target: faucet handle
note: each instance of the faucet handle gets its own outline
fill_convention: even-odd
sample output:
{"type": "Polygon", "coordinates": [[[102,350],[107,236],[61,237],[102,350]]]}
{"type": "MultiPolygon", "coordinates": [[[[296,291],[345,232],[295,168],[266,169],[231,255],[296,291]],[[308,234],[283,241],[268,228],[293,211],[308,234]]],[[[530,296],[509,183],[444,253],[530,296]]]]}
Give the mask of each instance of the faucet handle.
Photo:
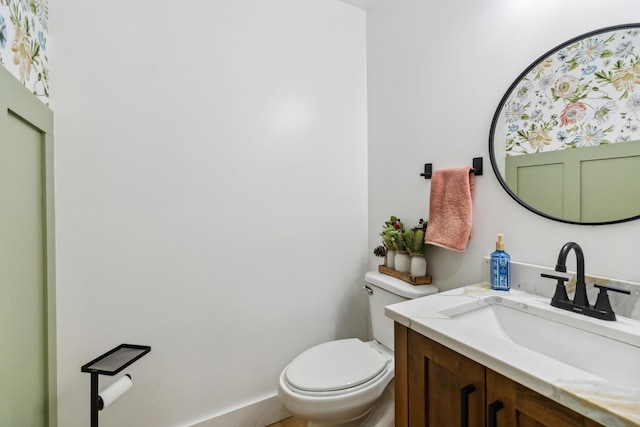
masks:
{"type": "Polygon", "coordinates": [[[564,282],[568,281],[569,279],[565,277],[552,275],[543,273],[541,273],[541,277],[557,280],[556,289],[552,301],[566,302],[570,302],[566,290],[564,282]]]}
{"type": "Polygon", "coordinates": [[[607,291],[613,291],[629,295],[631,292],[627,290],[613,288],[601,285],[594,284],[594,288],[595,287],[600,289],[596,302],[594,306],[594,310],[598,310],[608,314],[612,317],[604,320],[615,320],[615,314],[610,304],[610,303],[607,291]]]}
{"type": "Polygon", "coordinates": [[[614,291],[616,292],[625,294],[629,295],[632,293],[628,290],[614,288],[602,285],[594,284],[594,288],[595,287],[600,289],[600,293],[606,294],[608,290],[609,291],[614,291]]]}

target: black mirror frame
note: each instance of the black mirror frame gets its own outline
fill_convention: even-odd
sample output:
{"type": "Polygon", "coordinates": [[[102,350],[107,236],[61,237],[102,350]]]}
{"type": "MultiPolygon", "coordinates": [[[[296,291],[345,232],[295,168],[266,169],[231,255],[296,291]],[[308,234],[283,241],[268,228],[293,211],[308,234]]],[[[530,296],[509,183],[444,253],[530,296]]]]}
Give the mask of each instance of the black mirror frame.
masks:
{"type": "Polygon", "coordinates": [[[585,33],[569,40],[551,49],[539,57],[517,77],[507,90],[501,99],[493,116],[489,136],[489,155],[493,171],[502,187],[514,200],[527,209],[532,212],[548,219],[564,223],[583,225],[600,225],[615,224],[640,219],[640,214],[631,217],[609,221],[593,222],[584,222],[568,220],[556,217],[543,212],[528,204],[521,199],[511,190],[502,176],[498,167],[494,147],[494,136],[499,119],[503,108],[513,91],[523,78],[541,62],[556,52],[580,40],[603,33],[624,29],[630,29],[634,28],[640,30],[640,23],[633,23],[607,27],[585,33]]]}

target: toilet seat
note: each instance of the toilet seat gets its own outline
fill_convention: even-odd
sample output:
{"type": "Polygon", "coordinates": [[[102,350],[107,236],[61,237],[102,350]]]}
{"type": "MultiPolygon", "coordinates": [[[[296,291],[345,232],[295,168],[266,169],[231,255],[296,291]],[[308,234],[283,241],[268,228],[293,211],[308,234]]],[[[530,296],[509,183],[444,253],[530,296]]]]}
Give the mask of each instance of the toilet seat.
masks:
{"type": "Polygon", "coordinates": [[[284,374],[284,379],[290,387],[308,393],[315,393],[338,392],[362,385],[383,374],[387,369],[389,359],[366,343],[356,338],[352,338],[324,343],[303,352],[288,365],[284,374]]]}

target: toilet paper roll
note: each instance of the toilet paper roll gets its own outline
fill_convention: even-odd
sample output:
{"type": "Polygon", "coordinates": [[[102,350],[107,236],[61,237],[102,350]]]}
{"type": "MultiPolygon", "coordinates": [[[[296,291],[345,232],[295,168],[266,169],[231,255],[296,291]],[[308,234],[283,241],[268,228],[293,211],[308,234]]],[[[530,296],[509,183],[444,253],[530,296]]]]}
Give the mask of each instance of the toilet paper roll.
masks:
{"type": "Polygon", "coordinates": [[[98,410],[101,410],[107,407],[133,386],[131,375],[127,374],[121,378],[110,386],[101,392],[98,397],[98,410]]]}

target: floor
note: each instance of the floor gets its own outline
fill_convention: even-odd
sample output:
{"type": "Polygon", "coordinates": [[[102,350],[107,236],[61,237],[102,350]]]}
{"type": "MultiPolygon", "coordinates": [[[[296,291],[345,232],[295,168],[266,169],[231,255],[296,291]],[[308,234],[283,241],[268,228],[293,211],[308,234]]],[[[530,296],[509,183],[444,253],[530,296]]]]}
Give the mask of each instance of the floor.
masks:
{"type": "Polygon", "coordinates": [[[298,419],[294,417],[291,417],[265,427],[307,427],[307,423],[305,421],[298,419]]]}

